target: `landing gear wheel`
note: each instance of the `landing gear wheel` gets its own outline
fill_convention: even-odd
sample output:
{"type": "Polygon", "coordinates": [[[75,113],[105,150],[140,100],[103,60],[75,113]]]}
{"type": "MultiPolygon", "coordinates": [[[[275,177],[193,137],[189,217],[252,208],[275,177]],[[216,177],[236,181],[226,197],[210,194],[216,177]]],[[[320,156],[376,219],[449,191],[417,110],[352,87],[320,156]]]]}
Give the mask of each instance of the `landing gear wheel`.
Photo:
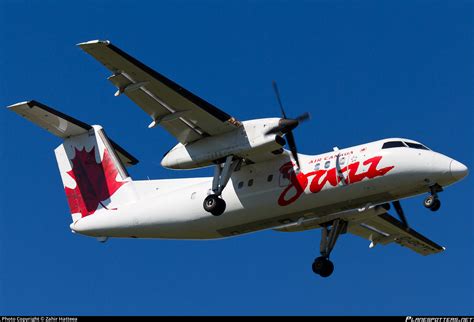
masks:
{"type": "Polygon", "coordinates": [[[219,216],[224,213],[224,212],[226,208],[226,204],[224,200],[220,198],[216,195],[210,195],[205,198],[205,199],[203,203],[203,206],[205,210],[215,216],[219,216]]]}
{"type": "Polygon", "coordinates": [[[312,265],[312,269],[314,273],[319,275],[322,277],[326,277],[330,276],[333,272],[334,270],[334,266],[333,264],[328,258],[324,257],[319,257],[317,258],[316,258],[312,265]]]}
{"type": "Polygon", "coordinates": [[[441,204],[440,200],[435,196],[431,195],[424,199],[424,206],[432,211],[436,211],[440,209],[441,204]]]}
{"type": "Polygon", "coordinates": [[[426,208],[431,209],[435,203],[435,199],[436,201],[437,199],[435,196],[431,195],[425,198],[423,203],[426,208]]]}
{"type": "Polygon", "coordinates": [[[434,212],[435,211],[439,210],[441,206],[441,203],[439,199],[435,199],[435,202],[434,203],[430,209],[430,210],[434,212]]]}

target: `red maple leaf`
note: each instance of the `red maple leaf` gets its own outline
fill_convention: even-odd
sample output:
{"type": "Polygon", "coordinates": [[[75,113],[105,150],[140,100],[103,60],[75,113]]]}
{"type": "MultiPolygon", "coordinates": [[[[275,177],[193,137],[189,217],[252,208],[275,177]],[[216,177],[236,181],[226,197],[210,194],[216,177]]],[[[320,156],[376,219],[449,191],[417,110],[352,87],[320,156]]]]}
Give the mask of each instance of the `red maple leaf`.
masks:
{"type": "Polygon", "coordinates": [[[99,204],[106,208],[102,201],[109,199],[125,182],[117,182],[115,179],[117,175],[118,171],[109,155],[108,151],[104,149],[104,154],[101,162],[97,164],[95,154],[95,146],[88,153],[84,147],[81,151],[75,148],[75,156],[72,160],[72,170],[67,172],[76,182],[76,187],[73,189],[65,187],[66,196],[72,213],[81,213],[82,217],[93,214],[97,209],[99,204]]]}

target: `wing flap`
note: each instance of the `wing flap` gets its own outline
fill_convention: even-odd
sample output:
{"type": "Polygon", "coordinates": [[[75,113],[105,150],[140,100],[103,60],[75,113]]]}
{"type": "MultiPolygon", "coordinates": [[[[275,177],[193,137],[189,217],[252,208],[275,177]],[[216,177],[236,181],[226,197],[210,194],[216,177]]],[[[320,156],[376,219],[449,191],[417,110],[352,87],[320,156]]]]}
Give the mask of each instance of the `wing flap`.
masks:
{"type": "MultiPolygon", "coordinates": [[[[8,108],[28,120],[56,136],[64,139],[86,133],[92,128],[92,126],[54,109],[39,102],[33,100],[18,103],[7,107],[8,108]]],[[[139,161],[115,142],[109,139],[113,147],[124,165],[129,166],[137,164],[139,161]]]]}
{"type": "Polygon", "coordinates": [[[149,115],[154,123],[169,115],[178,112],[187,111],[186,115],[176,118],[173,122],[159,123],[183,144],[197,140],[203,137],[222,134],[237,129],[241,124],[229,115],[152,69],[116,47],[108,41],[97,40],[78,44],[83,50],[95,58],[114,74],[108,79],[118,88],[116,95],[123,93],[131,99],[149,115]]]}
{"type": "Polygon", "coordinates": [[[379,244],[386,245],[393,242],[410,249],[422,255],[428,255],[438,253],[444,251],[445,248],[432,241],[411,228],[407,228],[398,220],[387,213],[359,221],[353,221],[349,223],[347,231],[353,234],[371,241],[373,245],[379,244]]]}

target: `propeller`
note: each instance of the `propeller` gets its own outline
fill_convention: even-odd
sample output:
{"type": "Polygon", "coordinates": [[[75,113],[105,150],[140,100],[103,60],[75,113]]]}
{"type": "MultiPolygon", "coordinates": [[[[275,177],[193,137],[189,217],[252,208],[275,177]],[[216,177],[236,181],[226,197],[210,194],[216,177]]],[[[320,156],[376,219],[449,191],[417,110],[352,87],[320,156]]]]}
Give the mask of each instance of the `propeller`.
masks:
{"type": "Polygon", "coordinates": [[[409,228],[408,221],[407,223],[406,217],[404,213],[403,209],[399,200],[397,200],[392,202],[393,205],[395,210],[399,217],[401,222],[403,223],[406,228],[409,228]]]}
{"type": "Polygon", "coordinates": [[[296,128],[300,123],[309,119],[311,115],[307,112],[293,119],[289,119],[286,114],[281,100],[279,91],[276,83],[273,79],[272,83],[281,112],[283,118],[279,121],[278,125],[271,129],[264,134],[272,134],[281,133],[285,134],[286,141],[294,159],[299,169],[300,167],[295,139],[292,130],[296,128]]]}

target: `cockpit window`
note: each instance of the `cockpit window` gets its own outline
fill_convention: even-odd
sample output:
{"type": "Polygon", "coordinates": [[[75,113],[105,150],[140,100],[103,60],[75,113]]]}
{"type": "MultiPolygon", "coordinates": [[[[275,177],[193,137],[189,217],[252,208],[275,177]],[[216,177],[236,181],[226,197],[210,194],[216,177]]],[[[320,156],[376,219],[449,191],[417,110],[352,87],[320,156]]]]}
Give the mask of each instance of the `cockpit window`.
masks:
{"type": "Polygon", "coordinates": [[[401,141],[388,141],[390,142],[385,142],[382,147],[382,149],[394,148],[401,147],[406,147],[406,145],[401,141]]]}
{"type": "Polygon", "coordinates": [[[423,144],[408,142],[404,142],[409,146],[407,147],[418,149],[429,150],[426,146],[422,145],[423,144]]]}

